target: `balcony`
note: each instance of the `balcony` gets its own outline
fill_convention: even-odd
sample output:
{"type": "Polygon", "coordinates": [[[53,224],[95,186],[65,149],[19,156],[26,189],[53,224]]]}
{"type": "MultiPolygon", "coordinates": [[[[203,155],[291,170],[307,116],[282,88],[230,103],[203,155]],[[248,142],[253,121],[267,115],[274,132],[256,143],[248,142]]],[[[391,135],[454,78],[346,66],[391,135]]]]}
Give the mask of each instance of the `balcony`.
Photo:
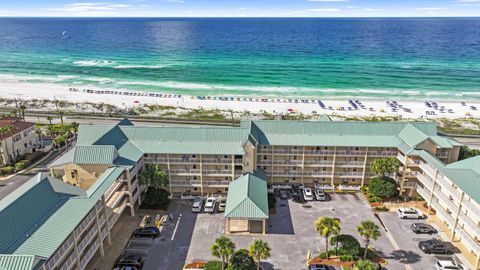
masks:
{"type": "Polygon", "coordinates": [[[91,224],[90,223],[94,221],[96,213],[94,212],[96,211],[91,211],[82,221],[75,229],[74,231],[76,235],[81,235],[85,229],[87,227],[91,224]]]}
{"type": "Polygon", "coordinates": [[[81,241],[82,242],[78,243],[78,247],[77,248],[79,253],[83,253],[82,252],[85,248],[91,241],[94,238],[98,231],[96,227],[94,227],[87,233],[81,241]]]}
{"type": "Polygon", "coordinates": [[[215,187],[227,187],[230,183],[230,181],[203,181],[204,186],[215,187]]]}
{"type": "Polygon", "coordinates": [[[441,205],[445,205],[452,213],[457,213],[459,207],[458,206],[458,205],[451,201],[446,195],[436,188],[434,194],[439,200],[439,204],[441,205]]]}
{"type": "Polygon", "coordinates": [[[480,250],[480,243],[474,240],[471,236],[467,234],[463,228],[457,228],[457,230],[456,235],[460,237],[461,239],[461,243],[463,244],[471,250],[475,251],[476,250],[480,250]]]}
{"type": "Polygon", "coordinates": [[[85,268],[90,260],[93,256],[97,250],[99,245],[97,241],[95,241],[90,247],[88,251],[83,257],[80,262],[81,268],[81,269],[85,269],[85,268]]]}
{"type": "Polygon", "coordinates": [[[304,176],[313,177],[330,177],[332,176],[332,172],[330,171],[305,171],[304,174],[304,176]]]}
{"type": "Polygon", "coordinates": [[[405,170],[405,174],[404,172],[405,177],[412,178],[417,177],[420,173],[417,171],[413,171],[407,170],[406,172],[405,170]]]}
{"type": "Polygon", "coordinates": [[[76,262],[77,257],[76,256],[73,252],[63,264],[60,269],[61,270],[67,270],[72,268],[72,267],[76,262]]]}
{"type": "Polygon", "coordinates": [[[403,164],[405,163],[405,156],[399,152],[397,155],[397,159],[403,164]]]}
{"type": "Polygon", "coordinates": [[[234,173],[233,170],[203,170],[203,175],[221,176],[230,176],[234,173]]]}
{"type": "Polygon", "coordinates": [[[188,186],[186,187],[195,186],[201,186],[201,181],[199,180],[172,180],[170,184],[172,187],[175,186],[181,187],[188,186]]]}
{"type": "Polygon", "coordinates": [[[476,220],[480,220],[480,210],[476,206],[472,204],[474,203],[468,201],[464,201],[462,204],[462,208],[466,208],[468,211],[469,215],[472,214],[478,219],[476,220]]]}
{"type": "Polygon", "coordinates": [[[364,166],[364,162],[356,161],[348,161],[346,162],[337,162],[336,161],[335,166],[344,167],[362,167],[364,166]]]}
{"type": "Polygon", "coordinates": [[[243,159],[235,159],[234,162],[236,164],[243,164],[243,159]]]}
{"type": "Polygon", "coordinates": [[[105,193],[104,195],[104,199],[107,201],[109,200],[113,193],[117,191],[119,187],[124,183],[119,181],[114,181],[113,183],[108,189],[105,193]]]}
{"type": "Polygon", "coordinates": [[[172,169],[174,170],[170,170],[169,173],[171,175],[200,175],[201,173],[202,172],[198,169],[172,169]]]}
{"type": "Polygon", "coordinates": [[[110,208],[115,208],[123,198],[124,196],[127,192],[123,190],[122,190],[114,193],[110,200],[106,203],[106,206],[110,208]]]}
{"type": "Polygon", "coordinates": [[[268,175],[279,176],[283,176],[290,177],[288,176],[297,177],[301,177],[302,173],[301,171],[288,171],[290,172],[284,171],[274,171],[276,172],[271,172],[267,173],[268,175]]]}
{"type": "Polygon", "coordinates": [[[272,149],[268,148],[270,149],[265,149],[261,148],[257,150],[257,154],[260,155],[268,155],[272,153],[272,149]]]}
{"type": "MultiPolygon", "coordinates": [[[[200,159],[194,158],[171,158],[168,160],[170,163],[181,164],[195,164],[200,163],[200,159]]],[[[166,163],[166,162],[167,161],[163,162],[166,163]]]]}
{"type": "Polygon", "coordinates": [[[280,160],[276,159],[278,160],[273,160],[273,164],[276,165],[282,165],[297,166],[301,166],[302,164],[302,160],[280,160]]]}
{"type": "Polygon", "coordinates": [[[420,162],[419,166],[422,171],[424,172],[433,179],[436,177],[436,169],[435,169],[424,162],[420,162]]]}
{"type": "Polygon", "coordinates": [[[397,155],[397,151],[369,151],[368,154],[368,156],[375,157],[393,157],[397,155]]]}
{"type": "Polygon", "coordinates": [[[471,218],[464,214],[466,213],[461,212],[460,215],[460,219],[463,224],[467,227],[468,227],[471,232],[473,232],[473,235],[480,237],[480,227],[470,219],[471,218]]]}
{"type": "Polygon", "coordinates": [[[348,151],[337,151],[336,154],[338,156],[363,156],[367,153],[364,151],[350,151],[346,150],[348,151]]]}
{"type": "Polygon", "coordinates": [[[416,182],[406,181],[403,184],[403,188],[415,188],[417,187],[417,183],[416,182]]]}
{"type": "Polygon", "coordinates": [[[61,261],[64,257],[64,256],[68,254],[68,250],[73,247],[74,243],[74,240],[72,235],[70,235],[68,239],[59,247],[55,253],[50,259],[46,265],[47,269],[53,269],[56,264],[61,261]]]}
{"type": "Polygon", "coordinates": [[[437,178],[437,185],[439,185],[440,186],[442,190],[447,190],[448,192],[455,200],[460,201],[461,197],[461,195],[460,191],[454,188],[443,176],[439,175],[437,178]]]}
{"type": "Polygon", "coordinates": [[[363,178],[363,172],[339,172],[335,173],[335,176],[338,177],[342,178],[347,177],[363,178]]]}
{"type": "Polygon", "coordinates": [[[433,189],[433,181],[429,176],[422,174],[419,173],[417,176],[417,178],[423,185],[424,186],[430,191],[434,190],[433,189]]]}
{"type": "Polygon", "coordinates": [[[453,217],[436,202],[432,202],[432,208],[436,211],[436,215],[441,218],[440,219],[448,224],[450,229],[453,228],[454,223],[455,221],[453,217]]]}
{"type": "Polygon", "coordinates": [[[303,150],[295,149],[276,149],[272,152],[275,154],[280,154],[291,155],[289,154],[296,155],[303,154],[303,150]]]}
{"type": "Polygon", "coordinates": [[[431,195],[432,194],[421,187],[417,185],[416,190],[417,192],[421,197],[427,201],[428,201],[431,195]]]}
{"type": "Polygon", "coordinates": [[[334,155],[335,153],[335,151],[331,150],[305,150],[305,155],[334,155]]]}
{"type": "Polygon", "coordinates": [[[313,160],[305,160],[304,163],[304,165],[313,166],[333,166],[333,161],[329,161],[313,160]]]}
{"type": "Polygon", "coordinates": [[[204,158],[206,159],[202,159],[202,163],[207,164],[232,164],[233,160],[231,159],[218,159],[204,158]]]}

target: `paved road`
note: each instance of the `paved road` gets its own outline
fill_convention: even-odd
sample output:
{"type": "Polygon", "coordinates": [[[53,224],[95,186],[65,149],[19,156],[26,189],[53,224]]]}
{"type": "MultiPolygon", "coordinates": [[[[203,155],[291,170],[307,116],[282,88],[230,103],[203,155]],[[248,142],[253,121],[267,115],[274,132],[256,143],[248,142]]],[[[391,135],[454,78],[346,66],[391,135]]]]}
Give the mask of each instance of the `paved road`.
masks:
{"type": "Polygon", "coordinates": [[[9,194],[27,181],[38,173],[41,172],[49,172],[47,167],[59,154],[55,152],[49,157],[28,172],[20,175],[15,176],[7,180],[0,180],[0,200],[7,196],[9,194]]]}

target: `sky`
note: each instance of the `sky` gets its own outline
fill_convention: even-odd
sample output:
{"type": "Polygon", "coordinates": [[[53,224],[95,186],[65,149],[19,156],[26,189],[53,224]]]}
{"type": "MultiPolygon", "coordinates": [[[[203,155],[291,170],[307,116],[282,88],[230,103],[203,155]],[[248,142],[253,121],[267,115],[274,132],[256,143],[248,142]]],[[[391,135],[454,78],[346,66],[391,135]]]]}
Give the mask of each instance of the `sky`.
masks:
{"type": "Polygon", "coordinates": [[[80,1],[76,0],[0,0],[0,16],[31,16],[54,17],[199,17],[435,17],[446,16],[450,17],[475,16],[480,16],[480,0],[101,0],[97,1],[93,0],[80,1]]]}

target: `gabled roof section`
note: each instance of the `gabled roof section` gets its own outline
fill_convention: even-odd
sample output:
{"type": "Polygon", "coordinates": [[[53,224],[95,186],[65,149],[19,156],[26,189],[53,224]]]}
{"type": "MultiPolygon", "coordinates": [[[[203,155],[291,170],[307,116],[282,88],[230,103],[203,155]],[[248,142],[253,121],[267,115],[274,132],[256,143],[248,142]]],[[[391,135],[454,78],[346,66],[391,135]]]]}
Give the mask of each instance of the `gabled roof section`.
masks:
{"type": "Polygon", "coordinates": [[[76,147],[72,148],[62,155],[60,156],[47,167],[52,168],[69,164],[72,164],[74,161],[75,152],[75,148],[76,147]]]}
{"type": "Polygon", "coordinates": [[[231,182],[229,186],[229,190],[227,198],[227,202],[224,216],[227,218],[248,219],[269,219],[267,185],[266,181],[252,174],[246,174],[231,182]]]}
{"type": "Polygon", "coordinates": [[[128,118],[124,118],[119,122],[118,121],[117,125],[122,126],[132,126],[134,125],[128,118]]]}
{"type": "MultiPolygon", "coordinates": [[[[36,233],[55,213],[59,209],[71,198],[86,193],[81,190],[57,180],[50,179],[44,174],[38,174],[1,201],[0,214],[0,230],[6,233],[0,234],[0,253],[5,254],[9,254],[14,253],[16,249],[22,245],[28,240],[31,235],[36,233]]],[[[28,254],[32,256],[37,254],[28,254]]]]}
{"type": "Polygon", "coordinates": [[[470,158],[459,161],[446,165],[447,168],[452,169],[471,169],[475,171],[480,174],[480,156],[476,156],[470,158]]]}
{"type": "Polygon", "coordinates": [[[118,157],[118,153],[113,145],[79,145],[75,147],[75,151],[73,159],[73,164],[104,164],[108,165],[113,164],[113,161],[118,157]]]}
{"type": "Polygon", "coordinates": [[[11,270],[31,270],[34,268],[36,260],[35,256],[29,255],[7,255],[1,254],[0,257],[0,269],[11,270]]]}
{"type": "Polygon", "coordinates": [[[98,139],[105,135],[108,131],[112,129],[113,126],[109,125],[79,125],[77,140],[77,145],[91,145],[95,143],[98,139]]]}
{"type": "Polygon", "coordinates": [[[419,144],[423,142],[429,138],[427,135],[412,125],[411,124],[407,124],[398,135],[399,139],[400,138],[411,147],[414,147],[419,144]]]}

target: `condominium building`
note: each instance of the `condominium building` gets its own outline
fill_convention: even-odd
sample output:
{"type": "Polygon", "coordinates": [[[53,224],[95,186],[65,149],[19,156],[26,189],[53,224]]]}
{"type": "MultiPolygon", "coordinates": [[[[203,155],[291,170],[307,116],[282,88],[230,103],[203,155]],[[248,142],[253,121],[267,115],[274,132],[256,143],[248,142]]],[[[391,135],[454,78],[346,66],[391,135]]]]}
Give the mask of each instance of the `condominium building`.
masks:
{"type": "Polygon", "coordinates": [[[4,128],[9,126],[12,128],[10,132],[2,133],[0,135],[0,163],[3,165],[10,164],[16,158],[25,154],[34,152],[39,146],[39,140],[38,136],[35,132],[35,123],[26,122],[19,118],[11,117],[5,117],[0,119],[0,128],[4,128]]]}
{"type": "MultiPolygon", "coordinates": [[[[69,184],[73,190],[86,190],[86,195],[77,195],[67,199],[78,203],[92,196],[96,206],[112,211],[121,206],[119,213],[129,207],[131,215],[139,202],[142,189],[138,184],[137,175],[146,163],[159,164],[169,177],[169,191],[176,196],[186,192],[198,195],[228,192],[229,183],[241,176],[259,169],[264,171],[269,185],[288,185],[295,184],[328,189],[356,189],[367,184],[372,175],[370,165],[375,159],[389,157],[398,158],[403,166],[395,177],[403,194],[411,196],[420,195],[454,233],[456,238],[469,247],[474,255],[479,256],[478,240],[480,236],[478,208],[480,200],[480,189],[476,159],[457,162],[461,144],[447,137],[439,135],[436,123],[418,122],[335,122],[325,118],[319,121],[244,121],[237,127],[137,127],[126,119],[115,125],[80,125],[76,147],[51,164],[51,175],[61,179],[62,186],[69,184]],[[105,186],[104,190],[98,186],[105,186]]],[[[76,228],[83,223],[79,222],[64,229],[67,236],[47,253],[41,253],[45,269],[67,264],[66,269],[72,266],[82,269],[90,257],[80,249],[95,252],[105,245],[102,232],[88,240],[93,249],[76,247],[91,230],[75,233],[76,228]],[[74,256],[56,257],[58,251],[65,256],[69,252],[61,251],[66,244],[74,256]]],[[[92,213],[92,224],[96,224],[100,210],[95,206],[79,214],[84,219],[92,213]]]]}

